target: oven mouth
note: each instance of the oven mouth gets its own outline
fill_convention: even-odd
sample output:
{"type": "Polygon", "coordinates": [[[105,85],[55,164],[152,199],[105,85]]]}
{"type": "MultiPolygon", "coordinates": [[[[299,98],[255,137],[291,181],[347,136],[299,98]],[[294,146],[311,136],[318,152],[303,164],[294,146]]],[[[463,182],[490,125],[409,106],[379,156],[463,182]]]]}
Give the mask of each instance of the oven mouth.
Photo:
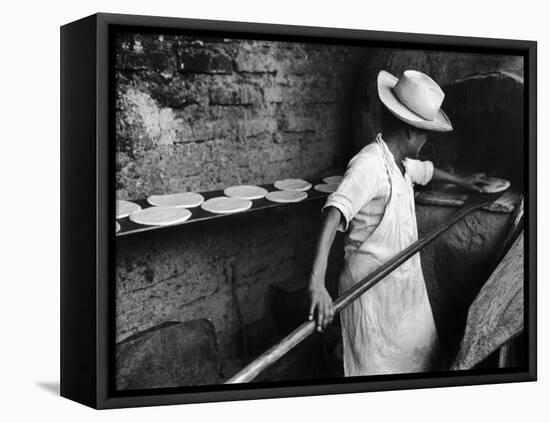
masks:
{"type": "Polygon", "coordinates": [[[434,134],[424,148],[422,158],[432,160],[436,166],[460,174],[483,172],[490,176],[498,177],[510,180],[514,191],[523,193],[524,177],[523,155],[524,145],[524,86],[522,78],[506,73],[489,73],[466,77],[444,86],[443,90],[447,94],[442,107],[450,117],[454,127],[454,131],[442,134],[434,134]]]}

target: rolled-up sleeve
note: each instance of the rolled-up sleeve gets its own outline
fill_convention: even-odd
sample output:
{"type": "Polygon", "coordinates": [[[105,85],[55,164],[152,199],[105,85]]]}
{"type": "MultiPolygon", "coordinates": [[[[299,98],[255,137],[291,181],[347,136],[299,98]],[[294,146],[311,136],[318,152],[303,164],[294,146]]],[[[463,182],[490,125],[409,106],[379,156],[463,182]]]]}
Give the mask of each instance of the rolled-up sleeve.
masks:
{"type": "Polygon", "coordinates": [[[434,164],[430,161],[422,161],[410,158],[406,158],[403,162],[403,164],[410,176],[411,180],[413,184],[425,185],[429,183],[433,177],[434,169],[434,164]]]}
{"type": "Polygon", "coordinates": [[[338,227],[339,231],[344,232],[348,229],[349,223],[357,213],[369,200],[373,198],[377,190],[379,176],[376,164],[368,154],[363,157],[354,157],[349,164],[342,181],[335,192],[328,197],[323,209],[324,210],[329,207],[335,207],[341,212],[342,218],[338,227]]]}

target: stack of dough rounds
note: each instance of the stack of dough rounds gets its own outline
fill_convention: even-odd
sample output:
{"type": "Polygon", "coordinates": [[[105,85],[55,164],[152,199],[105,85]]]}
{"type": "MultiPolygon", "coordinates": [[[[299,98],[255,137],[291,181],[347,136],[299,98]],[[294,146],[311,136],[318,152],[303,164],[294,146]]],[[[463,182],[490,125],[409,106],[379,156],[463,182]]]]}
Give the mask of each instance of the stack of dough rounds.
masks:
{"type": "Polygon", "coordinates": [[[152,195],[147,199],[148,203],[154,206],[166,206],[182,208],[191,208],[200,206],[204,201],[204,197],[199,194],[191,192],[187,192],[185,193],[181,193],[161,195],[152,195]]]}
{"type": "Polygon", "coordinates": [[[246,200],[252,200],[264,198],[268,192],[265,189],[257,186],[249,185],[239,185],[237,186],[232,186],[225,189],[224,192],[225,196],[246,200]]]}
{"type": "Polygon", "coordinates": [[[201,206],[202,209],[208,212],[218,214],[226,214],[239,212],[247,210],[252,206],[252,201],[238,198],[229,197],[225,197],[216,197],[205,201],[201,206]]]}
{"type": "Polygon", "coordinates": [[[134,212],[135,213],[130,214],[129,218],[132,222],[144,225],[155,226],[171,225],[181,223],[187,220],[191,217],[191,213],[188,209],[162,206],[154,206],[134,212]]]}
{"type": "Polygon", "coordinates": [[[485,193],[497,193],[502,192],[509,188],[510,184],[508,180],[498,178],[490,177],[477,184],[483,191],[485,193]]]}
{"type": "Polygon", "coordinates": [[[266,199],[273,202],[280,203],[293,203],[302,201],[307,198],[308,194],[306,192],[298,191],[285,191],[274,191],[270,192],[266,195],[266,199]]]}
{"type": "Polygon", "coordinates": [[[327,193],[332,193],[336,191],[339,185],[340,184],[333,184],[328,183],[324,184],[319,184],[314,187],[316,191],[327,193]]]}
{"type": "Polygon", "coordinates": [[[305,180],[299,179],[282,179],[284,180],[279,180],[274,183],[275,188],[285,191],[306,191],[311,188],[311,184],[305,180]]]}
{"type": "Polygon", "coordinates": [[[323,178],[323,182],[326,184],[339,184],[342,182],[343,178],[343,176],[337,175],[335,176],[331,176],[323,178]]]}
{"type": "Polygon", "coordinates": [[[124,218],[128,216],[132,213],[137,211],[141,209],[141,207],[137,204],[124,200],[116,200],[116,219],[124,218]]]}

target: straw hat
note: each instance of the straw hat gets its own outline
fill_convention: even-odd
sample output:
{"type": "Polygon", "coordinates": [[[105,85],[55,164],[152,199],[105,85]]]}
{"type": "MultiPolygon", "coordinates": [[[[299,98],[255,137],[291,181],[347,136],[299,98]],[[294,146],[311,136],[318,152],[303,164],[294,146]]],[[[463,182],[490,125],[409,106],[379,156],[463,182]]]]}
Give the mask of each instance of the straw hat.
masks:
{"type": "Polygon", "coordinates": [[[441,132],[452,131],[453,128],[449,119],[440,107],[445,95],[437,83],[427,75],[421,72],[410,70],[405,71],[399,79],[384,70],[379,72],[377,81],[379,98],[389,111],[401,120],[415,127],[426,130],[441,132]]]}

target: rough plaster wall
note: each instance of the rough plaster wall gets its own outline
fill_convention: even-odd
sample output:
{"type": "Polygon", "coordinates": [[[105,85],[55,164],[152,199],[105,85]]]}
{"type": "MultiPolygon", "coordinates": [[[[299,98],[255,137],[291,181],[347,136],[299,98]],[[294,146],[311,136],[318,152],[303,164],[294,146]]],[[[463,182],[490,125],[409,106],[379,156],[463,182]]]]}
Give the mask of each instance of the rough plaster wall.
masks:
{"type": "Polygon", "coordinates": [[[189,190],[204,191],[218,189],[237,183],[267,184],[281,177],[307,177],[337,166],[345,165],[345,151],[351,143],[351,107],[360,62],[368,58],[369,50],[364,48],[268,41],[218,39],[152,34],[132,35],[120,34],[116,39],[116,83],[117,105],[116,123],[117,175],[117,197],[121,199],[139,199],[152,194],[179,192],[189,190]]]}
{"type": "MultiPolygon", "coordinates": [[[[423,249],[421,256],[424,275],[436,324],[445,355],[450,364],[456,354],[464,330],[468,309],[470,305],[496,265],[501,245],[507,233],[510,222],[510,215],[506,213],[498,213],[483,211],[477,211],[467,216],[452,227],[442,236],[423,249]]],[[[446,221],[457,211],[452,207],[417,205],[416,209],[419,232],[419,237],[446,221]]]]}

